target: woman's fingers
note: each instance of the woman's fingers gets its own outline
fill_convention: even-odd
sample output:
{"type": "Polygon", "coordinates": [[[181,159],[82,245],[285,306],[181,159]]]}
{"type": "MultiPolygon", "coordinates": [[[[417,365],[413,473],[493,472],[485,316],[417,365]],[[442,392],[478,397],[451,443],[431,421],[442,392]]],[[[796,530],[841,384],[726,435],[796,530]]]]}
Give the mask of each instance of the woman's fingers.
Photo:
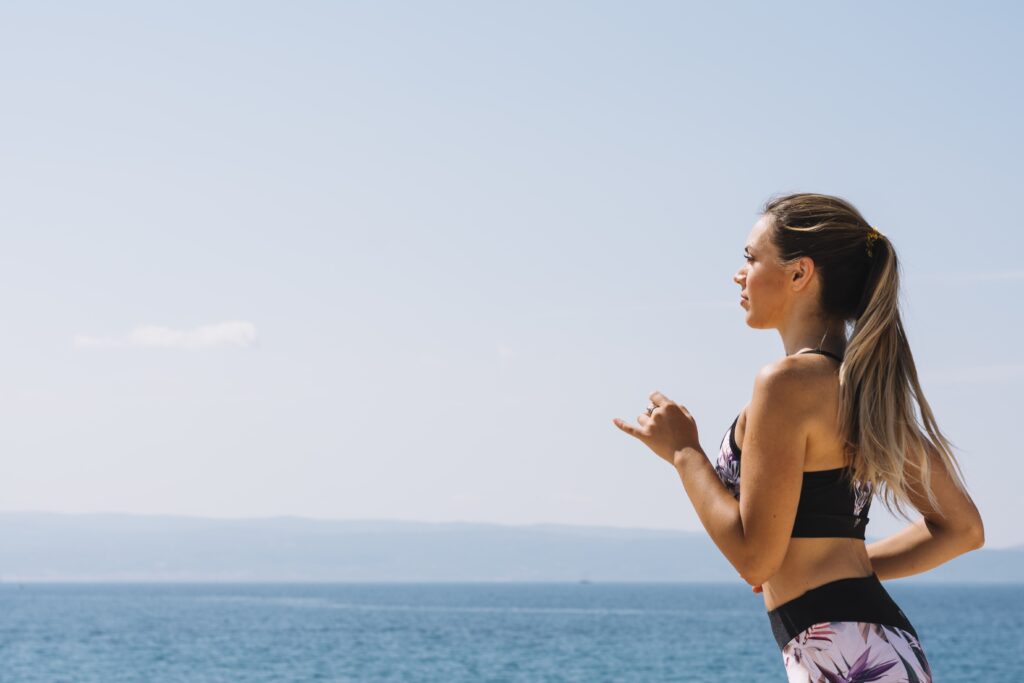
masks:
{"type": "Polygon", "coordinates": [[[655,391],[649,395],[649,398],[655,406],[659,407],[664,404],[670,402],[661,392],[655,391]]]}
{"type": "Polygon", "coordinates": [[[630,435],[641,439],[644,436],[642,431],[636,427],[618,418],[613,418],[613,422],[618,428],[630,435]]]}
{"type": "MultiPolygon", "coordinates": [[[[660,392],[654,391],[649,395],[649,399],[656,408],[660,408],[667,405],[673,404],[673,402],[660,392]]],[[[690,412],[684,405],[675,404],[685,416],[693,418],[690,412]]]]}

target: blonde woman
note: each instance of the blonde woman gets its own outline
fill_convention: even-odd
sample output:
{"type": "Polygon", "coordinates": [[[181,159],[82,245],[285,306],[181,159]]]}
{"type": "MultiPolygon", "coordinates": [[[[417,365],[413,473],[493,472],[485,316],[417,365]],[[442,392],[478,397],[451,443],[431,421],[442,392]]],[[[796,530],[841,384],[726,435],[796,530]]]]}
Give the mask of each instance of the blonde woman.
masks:
{"type": "Polygon", "coordinates": [[[723,436],[716,460],[711,462],[700,447],[696,425],[688,410],[656,391],[638,426],[614,418],[613,422],[675,467],[704,527],[718,548],[756,592],[760,592],[790,681],[932,681],[932,675],[920,636],[880,581],[922,573],[984,544],[983,522],[965,484],[950,441],[941,433],[921,389],[898,309],[899,266],[892,242],[868,224],[856,208],[840,197],[802,192],[769,199],[749,235],[743,265],[735,275],[748,327],[778,330],[786,355],[762,369],[755,379],[752,397],[723,436]],[[907,519],[906,504],[923,516],[897,534],[869,545],[863,540],[873,495],[880,493],[885,507],[907,519]]]}

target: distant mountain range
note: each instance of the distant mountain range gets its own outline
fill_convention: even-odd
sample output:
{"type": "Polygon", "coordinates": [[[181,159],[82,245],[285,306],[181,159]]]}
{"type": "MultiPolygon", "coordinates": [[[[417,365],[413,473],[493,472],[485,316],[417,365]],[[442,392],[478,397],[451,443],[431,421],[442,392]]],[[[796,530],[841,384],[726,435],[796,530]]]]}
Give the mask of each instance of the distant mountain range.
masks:
{"type": "MultiPolygon", "coordinates": [[[[328,521],[288,517],[241,520],[110,514],[73,515],[34,513],[0,513],[0,582],[43,581],[379,582],[502,581],[741,582],[741,578],[704,533],[548,524],[517,526],[477,523],[432,523],[370,520],[328,521]]],[[[962,556],[926,574],[904,578],[901,582],[962,582],[995,583],[1024,582],[1024,545],[1006,549],[982,549],[962,556]]]]}

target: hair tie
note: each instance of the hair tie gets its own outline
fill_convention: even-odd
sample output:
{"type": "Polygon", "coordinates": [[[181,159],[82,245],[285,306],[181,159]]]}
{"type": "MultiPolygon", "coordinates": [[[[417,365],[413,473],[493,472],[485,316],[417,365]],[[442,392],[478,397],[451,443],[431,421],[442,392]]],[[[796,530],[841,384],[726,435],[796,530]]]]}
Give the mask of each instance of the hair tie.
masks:
{"type": "Polygon", "coordinates": [[[877,240],[883,237],[873,226],[868,226],[870,228],[866,237],[866,250],[869,258],[873,257],[873,243],[877,240]]]}

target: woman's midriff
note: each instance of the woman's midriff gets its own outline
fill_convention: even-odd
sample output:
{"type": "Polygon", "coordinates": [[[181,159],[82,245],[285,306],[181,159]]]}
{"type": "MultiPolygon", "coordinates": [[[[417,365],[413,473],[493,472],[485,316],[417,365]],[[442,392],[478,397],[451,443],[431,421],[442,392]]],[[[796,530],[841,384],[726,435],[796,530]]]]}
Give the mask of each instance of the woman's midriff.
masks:
{"type": "Polygon", "coordinates": [[[766,610],[771,610],[813,588],[843,578],[869,576],[873,571],[864,540],[849,538],[799,538],[791,538],[785,558],[778,572],[762,585],[766,610]]]}

